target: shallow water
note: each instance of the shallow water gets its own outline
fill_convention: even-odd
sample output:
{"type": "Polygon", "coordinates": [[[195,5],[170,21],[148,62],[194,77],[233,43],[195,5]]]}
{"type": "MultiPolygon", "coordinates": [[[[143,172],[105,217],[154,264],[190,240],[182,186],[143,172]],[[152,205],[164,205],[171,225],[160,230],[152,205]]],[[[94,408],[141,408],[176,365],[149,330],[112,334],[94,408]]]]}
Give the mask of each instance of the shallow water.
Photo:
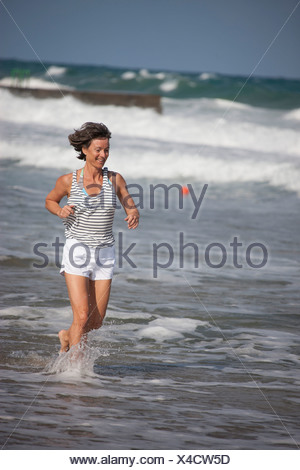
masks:
{"type": "MultiPolygon", "coordinates": [[[[85,89],[102,88],[162,93],[163,114],[159,115],[149,109],[93,106],[68,97],[40,101],[30,97],[20,98],[0,89],[2,103],[0,165],[1,275],[0,284],[1,349],[0,354],[0,443],[7,449],[296,449],[300,439],[299,416],[299,231],[300,160],[299,119],[299,81],[251,79],[239,97],[243,103],[229,101],[244,83],[239,77],[205,76],[78,67],[58,67],[52,64],[51,72],[60,84],[76,87],[85,79],[85,89]],[[108,166],[124,175],[141,209],[141,224],[137,231],[126,230],[123,210],[117,210],[114,230],[116,241],[117,264],[105,324],[99,331],[90,334],[86,349],[59,355],[58,331],[69,326],[72,316],[64,280],[59,274],[58,262],[62,252],[56,253],[55,244],[65,241],[62,222],[44,210],[44,200],[58,176],[81,166],[68,143],[67,135],[85,121],[104,121],[112,131],[111,151],[108,166]],[[163,191],[158,189],[151,200],[151,185],[191,184],[189,195],[183,198],[183,208],[179,209],[178,187],[169,191],[169,208],[164,208],[163,191]],[[206,183],[208,187],[198,214],[191,194],[192,188],[197,201],[206,183]],[[127,261],[123,255],[130,248],[127,261]]],[[[48,85],[45,71],[31,63],[33,83],[48,85]]],[[[1,63],[1,80],[10,75],[11,62],[1,63]]]]}
{"type": "MultiPolygon", "coordinates": [[[[192,220],[193,205],[191,199],[184,199],[184,210],[177,209],[175,197],[169,210],[165,209],[159,196],[154,211],[147,206],[142,212],[141,227],[136,231],[125,231],[122,212],[117,210],[115,227],[118,259],[106,321],[101,330],[91,333],[86,350],[75,360],[72,352],[58,356],[57,332],[70,324],[72,315],[63,278],[58,274],[52,244],[57,236],[63,241],[63,225],[43,209],[43,197],[60,172],[17,165],[10,160],[2,164],[1,188],[7,204],[1,207],[1,219],[3,223],[1,298],[1,443],[8,449],[265,449],[294,449],[299,441],[299,263],[297,259],[297,247],[299,228],[298,195],[261,183],[209,185],[197,218],[192,220]],[[157,278],[153,277],[153,244],[169,243],[174,252],[173,263],[166,269],[158,268],[157,278]],[[265,243],[269,258],[264,268],[250,268],[246,261],[246,247],[255,242],[265,243]],[[209,267],[205,261],[205,250],[211,242],[222,243],[228,252],[227,262],[219,269],[209,267]],[[184,267],[180,268],[180,232],[184,237],[184,243],[194,243],[199,248],[199,266],[195,268],[195,248],[186,248],[182,260],[184,267]],[[126,262],[120,267],[120,233],[124,250],[134,242],[130,257],[137,267],[133,268],[126,262]],[[243,267],[235,268],[230,244],[235,236],[243,243],[237,260],[243,267]],[[50,258],[46,268],[34,268],[32,263],[41,264],[44,260],[33,252],[34,243],[47,243],[39,249],[50,258]]],[[[252,263],[260,264],[261,251],[252,252],[252,263]]],[[[165,263],[168,252],[161,249],[158,258],[161,264],[165,263]]],[[[221,253],[211,251],[211,262],[217,264],[221,253]]],[[[151,181],[139,180],[146,192],[151,181]]],[[[203,186],[194,182],[195,192],[199,195],[203,186]]]]}

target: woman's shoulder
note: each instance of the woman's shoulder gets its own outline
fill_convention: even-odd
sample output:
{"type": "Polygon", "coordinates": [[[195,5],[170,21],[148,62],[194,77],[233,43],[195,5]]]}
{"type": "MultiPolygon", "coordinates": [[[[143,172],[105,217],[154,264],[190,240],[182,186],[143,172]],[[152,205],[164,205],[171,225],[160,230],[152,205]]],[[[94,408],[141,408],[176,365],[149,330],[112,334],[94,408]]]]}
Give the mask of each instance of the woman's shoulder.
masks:
{"type": "Polygon", "coordinates": [[[56,183],[56,187],[62,191],[69,193],[70,189],[72,185],[72,181],[74,172],[72,172],[60,176],[57,180],[56,183]]]}
{"type": "Polygon", "coordinates": [[[121,174],[115,171],[109,170],[107,172],[108,177],[110,180],[120,184],[124,179],[121,174]]]}
{"type": "Polygon", "coordinates": [[[120,173],[113,171],[108,171],[108,177],[115,190],[115,191],[118,195],[127,191],[126,186],[126,182],[122,175],[120,173]]]}
{"type": "Polygon", "coordinates": [[[72,181],[73,176],[74,172],[70,172],[72,173],[69,173],[62,175],[57,179],[57,183],[59,183],[63,185],[69,185],[72,181]]]}

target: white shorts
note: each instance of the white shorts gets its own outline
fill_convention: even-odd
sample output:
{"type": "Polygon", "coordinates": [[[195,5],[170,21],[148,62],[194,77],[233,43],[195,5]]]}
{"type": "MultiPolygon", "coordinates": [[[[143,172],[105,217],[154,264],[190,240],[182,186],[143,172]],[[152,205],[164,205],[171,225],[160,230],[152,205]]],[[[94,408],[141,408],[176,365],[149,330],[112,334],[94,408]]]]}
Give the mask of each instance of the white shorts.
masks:
{"type": "Polygon", "coordinates": [[[112,279],[115,262],[115,246],[100,248],[101,247],[93,248],[89,247],[75,239],[66,239],[63,251],[62,265],[60,271],[63,276],[65,273],[83,276],[93,280],[99,280],[112,279]]]}

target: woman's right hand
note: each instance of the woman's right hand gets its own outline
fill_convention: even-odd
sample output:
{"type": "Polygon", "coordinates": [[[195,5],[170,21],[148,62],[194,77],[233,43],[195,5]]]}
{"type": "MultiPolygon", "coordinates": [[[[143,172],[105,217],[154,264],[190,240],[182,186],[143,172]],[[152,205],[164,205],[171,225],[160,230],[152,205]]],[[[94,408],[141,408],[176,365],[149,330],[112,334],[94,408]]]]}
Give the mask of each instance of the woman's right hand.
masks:
{"type": "Polygon", "coordinates": [[[69,215],[74,214],[74,209],[75,205],[65,205],[64,207],[59,209],[57,213],[57,216],[62,219],[65,218],[67,218],[69,215]]]}

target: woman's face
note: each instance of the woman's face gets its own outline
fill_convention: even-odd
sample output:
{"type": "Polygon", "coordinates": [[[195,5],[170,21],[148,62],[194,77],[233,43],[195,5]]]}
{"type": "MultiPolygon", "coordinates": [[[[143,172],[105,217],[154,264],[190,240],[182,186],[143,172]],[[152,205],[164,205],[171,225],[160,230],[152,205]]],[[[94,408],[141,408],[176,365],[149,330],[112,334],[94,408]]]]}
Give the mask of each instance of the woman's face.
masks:
{"type": "Polygon", "coordinates": [[[109,155],[109,139],[105,138],[101,139],[93,139],[89,147],[83,147],[82,150],[86,157],[86,163],[90,164],[95,167],[99,168],[103,168],[107,159],[109,155]]]}

